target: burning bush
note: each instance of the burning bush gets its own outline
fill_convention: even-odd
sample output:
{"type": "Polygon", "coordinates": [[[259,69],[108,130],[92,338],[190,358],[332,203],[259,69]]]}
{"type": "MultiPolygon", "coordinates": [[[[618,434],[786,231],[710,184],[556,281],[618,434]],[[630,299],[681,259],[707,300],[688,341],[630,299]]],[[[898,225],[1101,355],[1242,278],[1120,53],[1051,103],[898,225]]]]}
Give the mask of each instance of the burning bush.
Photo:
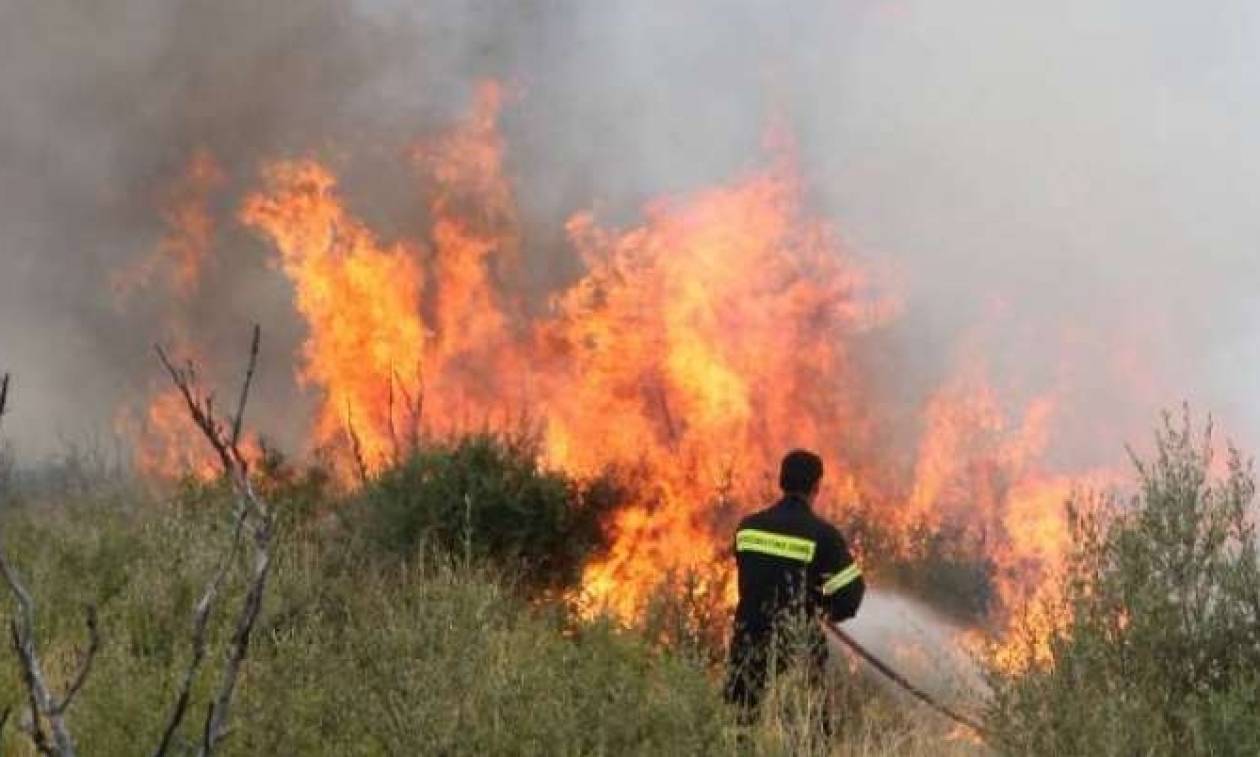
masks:
{"type": "Polygon", "coordinates": [[[424,541],[454,554],[487,559],[504,566],[528,589],[565,588],[577,581],[586,558],[602,545],[603,516],[621,502],[618,488],[608,476],[582,482],[540,466],[537,447],[530,437],[477,434],[447,442],[425,442],[402,463],[383,472],[365,488],[361,499],[366,530],[374,541],[393,551],[412,553],[424,541]]]}
{"type": "Polygon", "coordinates": [[[1187,416],[1179,425],[1167,418],[1157,436],[1153,460],[1135,460],[1139,489],[1125,505],[1107,497],[1076,498],[1069,508],[1074,545],[1062,599],[1040,609],[1058,619],[1047,647],[1030,640],[1011,656],[993,660],[990,678],[994,694],[989,722],[1005,747],[1012,752],[1048,754],[1258,753],[1260,744],[1260,568],[1251,507],[1256,488],[1252,466],[1230,447],[1223,472],[1214,478],[1211,430],[1199,442],[1187,416]]]}

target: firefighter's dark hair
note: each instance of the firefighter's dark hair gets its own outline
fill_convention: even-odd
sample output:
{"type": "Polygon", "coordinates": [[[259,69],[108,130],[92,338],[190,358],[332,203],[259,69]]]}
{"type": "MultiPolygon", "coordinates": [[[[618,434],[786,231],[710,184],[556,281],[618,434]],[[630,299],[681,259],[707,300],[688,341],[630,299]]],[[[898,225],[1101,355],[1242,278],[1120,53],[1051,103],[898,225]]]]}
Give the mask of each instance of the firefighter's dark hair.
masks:
{"type": "Polygon", "coordinates": [[[788,453],[783,459],[781,464],[779,480],[780,487],[784,493],[797,494],[806,494],[810,493],[823,476],[823,460],[817,455],[804,449],[797,449],[788,453]]]}

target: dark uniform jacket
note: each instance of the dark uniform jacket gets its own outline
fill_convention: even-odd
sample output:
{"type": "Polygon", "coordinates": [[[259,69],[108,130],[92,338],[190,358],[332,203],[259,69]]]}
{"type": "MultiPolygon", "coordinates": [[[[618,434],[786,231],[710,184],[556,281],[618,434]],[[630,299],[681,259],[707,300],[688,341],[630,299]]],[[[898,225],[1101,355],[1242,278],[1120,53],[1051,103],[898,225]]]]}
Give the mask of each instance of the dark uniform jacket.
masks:
{"type": "MultiPolygon", "coordinates": [[[[855,616],[866,590],[862,575],[838,530],[813,513],[805,499],[790,494],[776,504],[742,519],[735,536],[739,594],[731,652],[731,678],[728,684],[728,698],[755,707],[766,681],[766,648],[773,642],[775,622],[789,612],[804,612],[807,619],[822,616],[836,622],[855,616]]],[[[818,630],[817,653],[819,667],[825,658],[825,644],[818,630]]]]}

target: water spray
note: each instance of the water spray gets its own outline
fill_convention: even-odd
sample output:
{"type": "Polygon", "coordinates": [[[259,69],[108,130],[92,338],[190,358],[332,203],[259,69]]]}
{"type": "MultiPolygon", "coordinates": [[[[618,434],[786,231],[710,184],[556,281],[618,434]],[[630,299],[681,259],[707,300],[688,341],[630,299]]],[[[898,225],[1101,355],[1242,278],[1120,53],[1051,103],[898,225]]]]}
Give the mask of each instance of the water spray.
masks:
{"type": "Polygon", "coordinates": [[[949,719],[972,730],[982,738],[987,738],[988,732],[974,720],[957,712],[945,705],[912,683],[902,675],[877,657],[833,622],[824,621],[823,626],[835,639],[847,647],[881,674],[907,693],[949,719]]]}

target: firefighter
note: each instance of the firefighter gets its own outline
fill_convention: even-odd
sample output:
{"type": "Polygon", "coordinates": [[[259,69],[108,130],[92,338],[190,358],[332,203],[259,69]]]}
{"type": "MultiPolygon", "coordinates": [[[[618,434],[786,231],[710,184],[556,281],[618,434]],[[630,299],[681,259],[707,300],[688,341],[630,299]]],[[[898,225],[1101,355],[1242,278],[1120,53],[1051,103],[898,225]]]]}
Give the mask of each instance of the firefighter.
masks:
{"type": "Polygon", "coordinates": [[[855,616],[866,590],[862,575],[839,531],[812,511],[823,475],[823,461],[810,451],[794,450],[782,459],[779,481],[783,496],[777,503],[740,521],[735,537],[739,595],[730,650],[730,666],[725,692],[727,700],[741,708],[746,723],[755,718],[769,677],[782,666],[777,662],[787,655],[783,647],[785,629],[791,626],[800,630],[809,661],[811,678],[820,680],[827,659],[826,643],[818,619],[839,622],[855,616]],[[803,621],[793,626],[792,618],[803,621]]]}

